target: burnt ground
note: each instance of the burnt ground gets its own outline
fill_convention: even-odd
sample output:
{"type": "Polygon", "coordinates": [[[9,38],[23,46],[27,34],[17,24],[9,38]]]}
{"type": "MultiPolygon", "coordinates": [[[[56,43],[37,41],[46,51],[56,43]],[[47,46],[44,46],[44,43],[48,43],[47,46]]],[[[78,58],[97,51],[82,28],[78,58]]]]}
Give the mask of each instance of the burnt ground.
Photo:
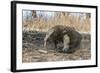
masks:
{"type": "Polygon", "coordinates": [[[82,40],[80,47],[81,48],[79,48],[73,53],[65,53],[58,51],[60,50],[50,49],[51,48],[54,46],[52,45],[48,46],[50,47],[49,49],[44,48],[43,45],[44,41],[43,41],[46,34],[45,32],[28,31],[23,31],[23,41],[22,56],[22,61],[23,63],[36,62],[41,62],[56,61],[60,61],[75,60],[86,60],[91,59],[91,50],[90,46],[91,48],[90,41],[90,35],[88,34],[82,34],[83,39],[82,40]]]}

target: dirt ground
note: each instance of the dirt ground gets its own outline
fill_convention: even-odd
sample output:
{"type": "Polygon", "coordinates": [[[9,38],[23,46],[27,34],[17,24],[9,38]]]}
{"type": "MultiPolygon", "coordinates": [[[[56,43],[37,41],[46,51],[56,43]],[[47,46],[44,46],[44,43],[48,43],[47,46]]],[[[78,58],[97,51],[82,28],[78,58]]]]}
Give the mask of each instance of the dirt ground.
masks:
{"type": "Polygon", "coordinates": [[[90,44],[90,40],[87,40],[91,37],[85,37],[86,40],[83,42],[81,48],[80,48],[76,51],[73,53],[68,54],[70,53],[65,53],[58,51],[53,50],[55,49],[47,49],[43,47],[43,42],[44,44],[43,40],[45,36],[46,33],[44,32],[29,31],[25,32],[24,30],[23,35],[23,42],[22,57],[22,61],[23,63],[36,62],[42,62],[57,61],[61,61],[76,60],[86,60],[91,59],[91,53],[90,44]]]}

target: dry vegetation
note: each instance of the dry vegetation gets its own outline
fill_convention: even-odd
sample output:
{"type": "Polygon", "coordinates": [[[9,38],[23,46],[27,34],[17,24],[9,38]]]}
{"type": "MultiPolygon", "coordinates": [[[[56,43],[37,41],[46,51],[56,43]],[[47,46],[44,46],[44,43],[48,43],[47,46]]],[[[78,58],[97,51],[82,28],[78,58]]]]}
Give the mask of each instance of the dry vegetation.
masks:
{"type": "Polygon", "coordinates": [[[23,24],[23,29],[28,30],[44,31],[46,31],[52,27],[56,25],[63,25],[73,27],[78,31],[83,32],[90,32],[90,26],[91,28],[90,24],[91,26],[90,19],[89,17],[83,18],[85,17],[77,16],[79,17],[70,14],[66,12],[64,16],[61,12],[57,12],[57,16],[56,14],[55,17],[50,18],[47,22],[44,18],[40,17],[38,17],[33,20],[28,21],[23,24]]]}
{"type": "Polygon", "coordinates": [[[87,60],[91,58],[90,50],[88,49],[89,50],[85,49],[81,49],[80,51],[80,49],[75,52],[72,54],[63,53],[52,51],[54,50],[50,50],[48,51],[44,49],[40,50],[38,49],[34,49],[28,48],[30,49],[24,48],[23,55],[23,56],[22,62],[28,63],[29,62],[44,62],[57,61],[67,61],[71,60],[69,61],[74,60],[87,60]]]}

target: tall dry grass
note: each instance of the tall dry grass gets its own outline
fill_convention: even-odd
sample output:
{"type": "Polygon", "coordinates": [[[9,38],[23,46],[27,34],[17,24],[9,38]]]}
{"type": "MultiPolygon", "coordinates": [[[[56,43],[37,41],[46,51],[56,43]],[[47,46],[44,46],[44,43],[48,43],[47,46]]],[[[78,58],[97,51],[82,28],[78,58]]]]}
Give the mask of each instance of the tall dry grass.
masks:
{"type": "Polygon", "coordinates": [[[80,19],[83,17],[80,18],[69,14],[69,16],[67,12],[66,15],[61,14],[61,11],[60,14],[55,16],[56,17],[50,18],[50,19],[46,21],[47,20],[43,20],[45,19],[41,17],[38,17],[33,20],[29,20],[25,22],[23,20],[23,30],[29,30],[27,31],[31,30],[42,31],[44,32],[49,31],[47,30],[57,25],[63,25],[73,27],[78,31],[83,32],[90,32],[91,28],[91,23],[90,18],[80,19]]]}

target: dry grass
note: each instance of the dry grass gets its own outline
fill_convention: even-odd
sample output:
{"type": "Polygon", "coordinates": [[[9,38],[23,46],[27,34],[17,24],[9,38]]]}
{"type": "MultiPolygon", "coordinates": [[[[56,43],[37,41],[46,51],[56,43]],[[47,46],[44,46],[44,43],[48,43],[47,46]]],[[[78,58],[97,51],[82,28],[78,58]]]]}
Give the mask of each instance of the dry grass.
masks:
{"type": "Polygon", "coordinates": [[[91,23],[90,22],[90,18],[86,18],[81,20],[82,16],[81,18],[79,18],[75,16],[70,15],[72,16],[68,15],[65,15],[67,16],[62,15],[60,11],[59,13],[61,14],[59,15],[58,15],[53,18],[52,18],[47,21],[42,18],[38,17],[33,20],[28,21],[24,23],[23,24],[23,29],[26,30],[32,30],[41,31],[45,31],[45,32],[52,27],[56,25],[63,25],[73,27],[78,31],[83,32],[90,32],[91,23]]]}
{"type": "MultiPolygon", "coordinates": [[[[78,60],[87,60],[91,59],[91,54],[89,49],[80,49],[75,52],[71,54],[63,53],[55,52],[51,50],[50,52],[50,50],[48,51],[46,52],[48,53],[40,52],[39,51],[39,50],[32,49],[30,50],[26,48],[23,50],[22,57],[23,55],[22,62],[24,63],[37,62],[44,62],[57,61],[70,61],[75,60],[73,61],[78,60]]],[[[46,50],[41,49],[44,51],[46,51],[46,50]]]]}

